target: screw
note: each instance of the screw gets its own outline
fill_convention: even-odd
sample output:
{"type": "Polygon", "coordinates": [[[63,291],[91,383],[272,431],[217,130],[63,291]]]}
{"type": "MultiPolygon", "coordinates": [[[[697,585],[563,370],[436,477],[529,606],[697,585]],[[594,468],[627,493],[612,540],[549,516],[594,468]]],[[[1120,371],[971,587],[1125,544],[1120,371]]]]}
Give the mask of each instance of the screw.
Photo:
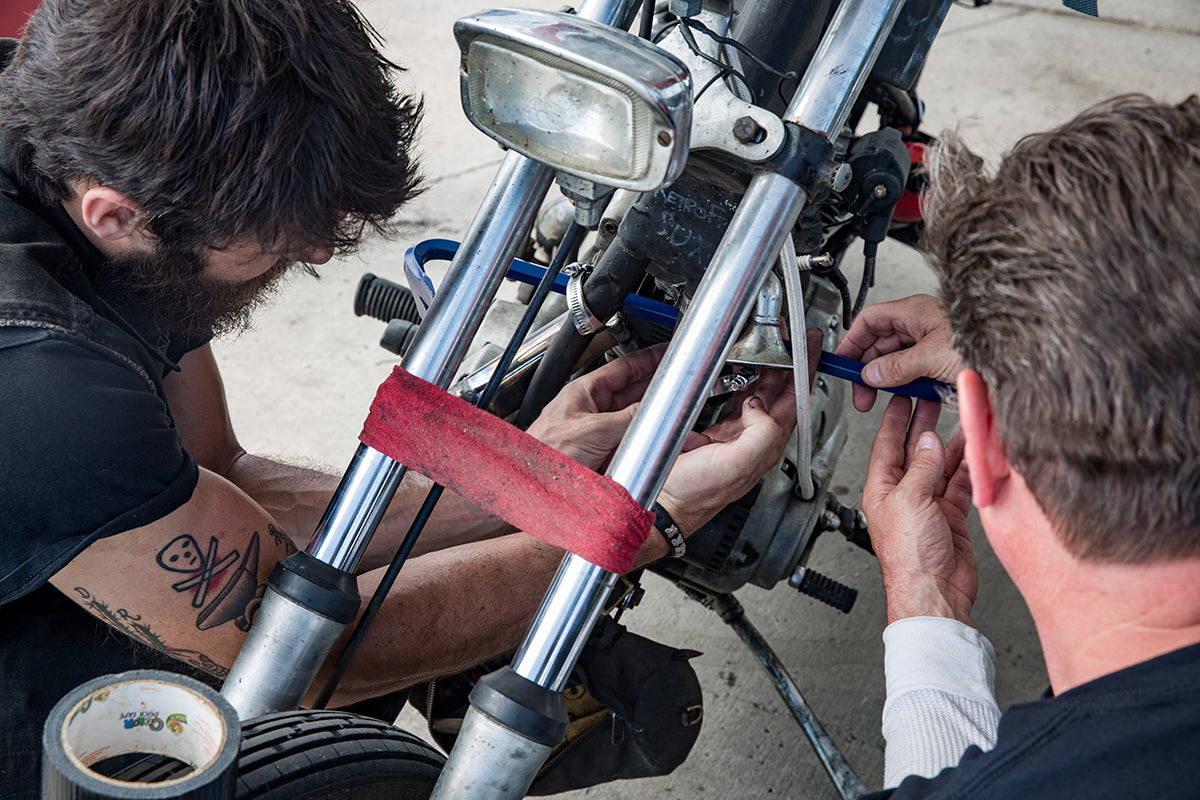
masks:
{"type": "Polygon", "coordinates": [[[873,194],[878,198],[884,198],[887,194],[888,191],[886,186],[882,184],[877,184],[873,190],[873,194]]]}
{"type": "Polygon", "coordinates": [[[733,126],[733,133],[735,138],[740,142],[746,144],[754,144],[762,142],[765,137],[766,131],[751,116],[744,116],[737,119],[733,126]]]}
{"type": "Polygon", "coordinates": [[[669,146],[672,141],[672,137],[670,133],[666,131],[661,131],[657,136],[657,140],[660,145],[665,146],[669,146]]]}

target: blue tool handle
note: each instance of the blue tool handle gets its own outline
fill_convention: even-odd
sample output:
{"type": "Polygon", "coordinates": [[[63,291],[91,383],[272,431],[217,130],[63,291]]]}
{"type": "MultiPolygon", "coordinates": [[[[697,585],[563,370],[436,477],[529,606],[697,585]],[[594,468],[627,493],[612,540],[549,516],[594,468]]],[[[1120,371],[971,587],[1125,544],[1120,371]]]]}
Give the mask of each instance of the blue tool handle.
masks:
{"type": "MultiPolygon", "coordinates": [[[[953,385],[930,378],[920,378],[912,382],[893,387],[869,387],[899,395],[940,402],[955,395],[956,390],[953,385]]],[[[825,374],[867,386],[862,377],[864,363],[823,350],[816,370],[825,374]]]]}

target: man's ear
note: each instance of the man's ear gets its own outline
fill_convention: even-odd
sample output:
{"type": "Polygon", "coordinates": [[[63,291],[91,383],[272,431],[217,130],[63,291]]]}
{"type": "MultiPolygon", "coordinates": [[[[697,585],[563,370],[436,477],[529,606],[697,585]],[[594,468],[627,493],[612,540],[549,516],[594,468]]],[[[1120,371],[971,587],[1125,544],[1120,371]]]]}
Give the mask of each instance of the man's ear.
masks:
{"type": "Polygon", "coordinates": [[[119,191],[97,184],[91,184],[81,192],[79,210],[83,224],[91,230],[93,234],[111,245],[140,247],[143,235],[138,219],[142,212],[140,204],[119,191]]]}
{"type": "Polygon", "coordinates": [[[1000,487],[1009,475],[1010,466],[1002,447],[1001,439],[986,385],[979,373],[966,368],[959,375],[957,383],[959,416],[966,443],[965,454],[972,486],[974,504],[980,508],[985,508],[994,502],[1000,487]]]}

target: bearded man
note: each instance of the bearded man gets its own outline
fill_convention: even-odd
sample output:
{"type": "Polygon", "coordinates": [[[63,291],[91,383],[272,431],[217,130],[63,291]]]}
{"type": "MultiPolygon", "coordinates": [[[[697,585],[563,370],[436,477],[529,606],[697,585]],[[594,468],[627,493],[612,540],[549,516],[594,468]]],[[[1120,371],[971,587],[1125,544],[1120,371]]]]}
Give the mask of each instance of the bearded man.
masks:
{"type": "MultiPolygon", "coordinates": [[[[237,654],[258,604],[256,592],[228,591],[235,578],[249,572],[259,595],[270,571],[319,521],[338,479],[246,454],[233,432],[209,338],[244,326],[253,304],[295,265],[308,270],[355,246],[366,231],[381,231],[419,183],[410,152],[421,104],[397,93],[391,78],[398,68],[379,54],[377,35],[346,0],[44,0],[18,45],[9,41],[0,53],[0,510],[0,681],[0,797],[36,798],[41,722],[63,693],[98,675],[136,668],[170,668],[218,684],[237,654]]],[[[515,648],[562,557],[562,551],[509,529],[463,500],[446,496],[335,696],[335,705],[356,702],[471,666],[515,648]]],[[[718,440],[681,457],[659,501],[687,535],[777,463],[794,417],[794,397],[783,381],[766,380],[718,440]]],[[[617,445],[657,357],[646,352],[614,363],[565,389],[529,432],[595,469],[617,445]]],[[[361,565],[360,593],[370,595],[424,494],[421,480],[402,484],[361,565]]],[[[654,536],[643,545],[642,562],[669,552],[665,539],[654,536]]]]}

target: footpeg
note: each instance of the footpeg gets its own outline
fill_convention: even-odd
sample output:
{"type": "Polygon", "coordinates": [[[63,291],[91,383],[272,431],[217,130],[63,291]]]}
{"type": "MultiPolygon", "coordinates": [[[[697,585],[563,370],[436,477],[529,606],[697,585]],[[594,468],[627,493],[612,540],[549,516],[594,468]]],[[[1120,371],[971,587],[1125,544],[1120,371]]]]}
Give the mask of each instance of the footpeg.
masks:
{"type": "Polygon", "coordinates": [[[844,613],[849,613],[857,598],[857,590],[819,573],[809,568],[803,566],[798,568],[789,580],[789,584],[802,593],[810,596],[835,608],[844,613]]]}

